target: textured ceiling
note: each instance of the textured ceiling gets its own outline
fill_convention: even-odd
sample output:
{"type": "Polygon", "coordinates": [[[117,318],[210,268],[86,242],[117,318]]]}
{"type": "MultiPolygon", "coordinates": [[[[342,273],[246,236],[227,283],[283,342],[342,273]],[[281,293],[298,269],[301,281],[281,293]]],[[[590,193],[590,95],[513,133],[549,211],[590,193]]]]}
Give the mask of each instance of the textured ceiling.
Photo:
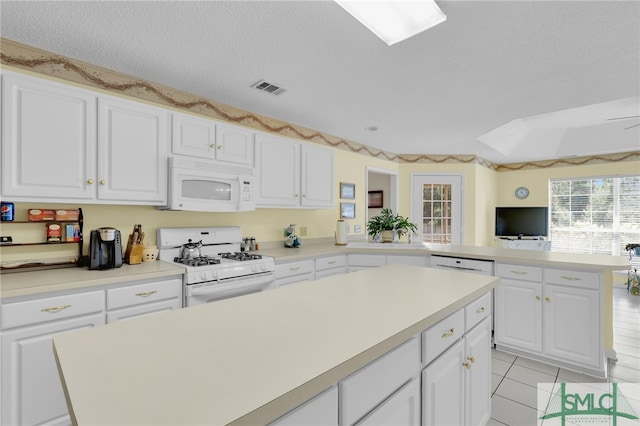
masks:
{"type": "Polygon", "coordinates": [[[548,159],[569,156],[640,150],[640,126],[625,130],[640,119],[605,121],[612,117],[640,115],[640,1],[437,1],[448,20],[410,39],[389,47],[332,1],[69,1],[0,1],[0,36],[289,122],[395,153],[430,154],[474,154],[498,163],[548,159]],[[277,97],[249,88],[261,78],[281,85],[288,90],[277,97]],[[367,126],[378,126],[378,132],[365,132],[367,126]]]}

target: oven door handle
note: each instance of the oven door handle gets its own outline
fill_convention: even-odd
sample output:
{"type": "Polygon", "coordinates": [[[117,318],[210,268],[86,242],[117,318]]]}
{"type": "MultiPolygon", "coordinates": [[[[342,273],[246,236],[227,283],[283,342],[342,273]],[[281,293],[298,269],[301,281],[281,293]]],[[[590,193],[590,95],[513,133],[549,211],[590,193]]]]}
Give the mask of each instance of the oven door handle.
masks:
{"type": "Polygon", "coordinates": [[[264,274],[258,277],[248,279],[246,278],[238,278],[230,279],[211,285],[190,289],[189,294],[192,296],[197,296],[220,293],[228,293],[243,292],[247,290],[267,288],[274,280],[274,274],[268,273],[270,274],[264,274]]]}

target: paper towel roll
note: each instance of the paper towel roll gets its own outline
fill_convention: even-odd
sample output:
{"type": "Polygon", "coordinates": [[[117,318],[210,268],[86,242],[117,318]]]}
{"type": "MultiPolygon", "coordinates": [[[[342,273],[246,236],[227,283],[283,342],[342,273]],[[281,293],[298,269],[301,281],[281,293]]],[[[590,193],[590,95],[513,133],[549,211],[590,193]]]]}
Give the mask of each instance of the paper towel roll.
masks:
{"type": "Polygon", "coordinates": [[[337,222],[336,235],[336,240],[335,244],[338,245],[346,245],[347,243],[348,225],[344,220],[338,220],[337,222]]]}

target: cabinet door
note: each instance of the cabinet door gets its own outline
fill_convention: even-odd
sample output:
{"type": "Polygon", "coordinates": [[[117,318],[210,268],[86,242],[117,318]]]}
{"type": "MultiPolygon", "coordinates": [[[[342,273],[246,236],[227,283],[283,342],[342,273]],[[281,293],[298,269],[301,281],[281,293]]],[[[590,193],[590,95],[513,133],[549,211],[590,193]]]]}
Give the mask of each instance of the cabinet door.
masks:
{"type": "Polygon", "coordinates": [[[334,154],[332,149],[312,146],[303,144],[301,147],[301,205],[304,207],[323,207],[330,208],[334,207],[334,154]]]}
{"type": "Polygon", "coordinates": [[[460,340],[429,366],[423,370],[422,377],[422,425],[443,426],[448,425],[455,426],[464,425],[464,393],[465,378],[463,370],[465,351],[464,341],[460,340]]]}
{"type": "Polygon", "coordinates": [[[465,425],[486,425],[490,418],[491,410],[491,323],[490,318],[486,318],[465,336],[465,351],[466,355],[465,378],[465,425]]]}
{"type": "Polygon", "coordinates": [[[252,131],[241,127],[225,124],[218,123],[216,126],[216,160],[246,165],[253,166],[254,146],[254,135],[252,131]]]}
{"type": "Polygon", "coordinates": [[[185,155],[205,159],[215,159],[215,144],[216,130],[215,121],[201,117],[173,112],[172,115],[172,138],[171,145],[173,154],[185,155]]]}
{"type": "Polygon", "coordinates": [[[95,195],[95,186],[88,183],[96,177],[96,97],[89,92],[70,86],[49,81],[4,72],[2,79],[2,196],[20,200],[35,199],[39,201],[46,199],[57,201],[62,199],[91,200],[95,195]]]}
{"type": "Polygon", "coordinates": [[[412,380],[357,424],[359,426],[389,425],[398,426],[419,426],[420,422],[420,380],[417,378],[412,380]]]}
{"type": "Polygon", "coordinates": [[[503,344],[509,346],[534,352],[541,352],[542,346],[542,284],[530,282],[502,279],[500,284],[495,288],[495,342],[499,345],[503,344]]]}
{"type": "Polygon", "coordinates": [[[98,198],[102,200],[129,201],[138,204],[165,205],[167,197],[167,154],[168,110],[122,99],[104,96],[99,99],[98,178],[98,198]]]}
{"type": "Polygon", "coordinates": [[[61,424],[70,423],[65,399],[52,348],[52,337],[59,333],[93,327],[104,324],[104,313],[16,329],[2,334],[2,424],[10,425],[61,424]]]}
{"type": "Polygon", "coordinates": [[[601,352],[600,331],[601,324],[599,291],[593,290],[586,290],[569,287],[550,285],[544,285],[544,342],[545,354],[571,363],[600,368],[604,356],[601,352]]]}
{"type": "Polygon", "coordinates": [[[256,165],[258,176],[256,188],[256,207],[295,207],[299,206],[300,193],[299,189],[300,181],[300,144],[286,139],[262,134],[256,134],[256,165]]]}

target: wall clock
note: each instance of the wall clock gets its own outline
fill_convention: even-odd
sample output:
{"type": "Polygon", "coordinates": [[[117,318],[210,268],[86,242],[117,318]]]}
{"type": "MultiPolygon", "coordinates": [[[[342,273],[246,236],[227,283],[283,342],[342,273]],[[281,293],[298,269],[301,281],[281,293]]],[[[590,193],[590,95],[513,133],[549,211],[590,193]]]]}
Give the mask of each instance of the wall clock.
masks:
{"type": "Polygon", "coordinates": [[[529,192],[528,188],[524,187],[518,187],[515,191],[515,196],[519,199],[524,199],[528,197],[529,196],[529,192]]]}

